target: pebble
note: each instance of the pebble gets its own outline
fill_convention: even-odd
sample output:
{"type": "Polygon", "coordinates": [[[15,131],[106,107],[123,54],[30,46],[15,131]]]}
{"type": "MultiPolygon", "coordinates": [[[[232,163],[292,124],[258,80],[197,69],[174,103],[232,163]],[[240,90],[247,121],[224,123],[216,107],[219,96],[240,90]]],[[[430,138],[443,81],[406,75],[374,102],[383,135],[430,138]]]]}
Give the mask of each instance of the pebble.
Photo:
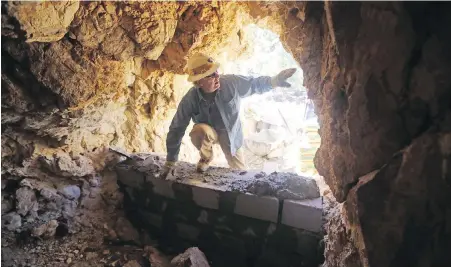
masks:
{"type": "Polygon", "coordinates": [[[80,253],[79,252],[79,250],[74,250],[73,252],[76,254],[80,253]]]}
{"type": "Polygon", "coordinates": [[[67,264],[70,264],[72,261],[73,260],[69,257],[66,261],[67,264]]]}

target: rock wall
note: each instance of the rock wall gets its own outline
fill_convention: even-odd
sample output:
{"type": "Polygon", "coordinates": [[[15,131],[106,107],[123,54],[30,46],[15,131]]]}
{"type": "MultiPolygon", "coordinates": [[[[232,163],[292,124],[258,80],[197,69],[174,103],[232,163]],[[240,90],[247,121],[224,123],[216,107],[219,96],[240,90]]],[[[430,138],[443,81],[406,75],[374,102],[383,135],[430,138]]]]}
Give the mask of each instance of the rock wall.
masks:
{"type": "MultiPolygon", "coordinates": [[[[447,250],[450,246],[449,216],[451,201],[448,144],[450,136],[451,79],[449,75],[451,64],[451,54],[447,49],[451,41],[449,30],[451,8],[449,3],[344,3],[326,2],[305,4],[291,8],[286,24],[290,30],[284,41],[304,70],[305,82],[309,95],[314,101],[320,124],[321,145],[315,157],[315,164],[320,174],[324,176],[337,200],[344,203],[345,223],[349,233],[341,237],[353,241],[358,251],[363,266],[448,266],[451,260],[447,250]]],[[[329,247],[327,253],[337,253],[334,258],[342,258],[344,251],[329,247]]],[[[329,230],[332,239],[337,237],[332,226],[329,230]]],[[[330,242],[343,242],[338,239],[330,242]]]]}

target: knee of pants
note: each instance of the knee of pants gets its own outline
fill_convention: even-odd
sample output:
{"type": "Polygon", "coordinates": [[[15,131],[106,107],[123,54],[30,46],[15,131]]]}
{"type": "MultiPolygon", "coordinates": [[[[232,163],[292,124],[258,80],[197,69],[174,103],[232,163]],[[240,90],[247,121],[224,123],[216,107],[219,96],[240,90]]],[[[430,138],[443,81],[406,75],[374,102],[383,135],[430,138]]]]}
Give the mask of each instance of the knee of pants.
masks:
{"type": "Polygon", "coordinates": [[[215,143],[218,139],[218,136],[216,132],[210,125],[204,123],[200,123],[195,125],[194,125],[192,130],[190,134],[191,139],[193,143],[193,144],[198,143],[199,145],[201,144],[203,140],[207,139],[207,141],[215,143]]]}

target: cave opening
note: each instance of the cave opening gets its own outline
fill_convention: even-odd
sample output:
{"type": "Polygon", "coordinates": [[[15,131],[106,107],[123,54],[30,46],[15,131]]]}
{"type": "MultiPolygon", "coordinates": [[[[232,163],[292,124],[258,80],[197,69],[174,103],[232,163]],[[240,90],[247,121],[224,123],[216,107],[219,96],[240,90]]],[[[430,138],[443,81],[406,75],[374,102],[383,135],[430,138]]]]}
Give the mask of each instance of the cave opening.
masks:
{"type": "MultiPolygon", "coordinates": [[[[303,71],[291,54],[287,52],[283,46],[278,34],[254,24],[248,24],[239,31],[240,37],[246,40],[248,48],[245,54],[235,59],[230,55],[228,49],[218,55],[218,59],[221,63],[220,72],[224,74],[231,74],[255,77],[262,76],[273,76],[285,68],[296,68],[296,73],[288,80],[292,86],[288,88],[279,87],[263,94],[255,94],[243,99],[240,114],[243,127],[244,142],[243,149],[248,169],[263,171],[268,174],[274,172],[287,172],[319,178],[313,162],[314,155],[320,144],[320,137],[318,133],[319,126],[318,121],[313,109],[313,102],[307,98],[307,90],[303,85],[303,71]]],[[[229,167],[219,145],[216,145],[212,166],[229,167]]],[[[196,163],[198,158],[197,151],[190,142],[185,142],[186,149],[195,155],[183,158],[189,162],[196,163]]]]}

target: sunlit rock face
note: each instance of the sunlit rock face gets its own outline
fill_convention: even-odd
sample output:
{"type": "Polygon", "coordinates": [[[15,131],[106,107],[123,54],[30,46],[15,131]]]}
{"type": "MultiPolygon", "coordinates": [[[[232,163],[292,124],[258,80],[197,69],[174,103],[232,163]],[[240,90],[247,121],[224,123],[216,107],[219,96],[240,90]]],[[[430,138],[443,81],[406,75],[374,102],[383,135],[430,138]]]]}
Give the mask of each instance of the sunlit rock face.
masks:
{"type": "MultiPolygon", "coordinates": [[[[316,155],[315,164],[320,174],[325,178],[337,200],[343,203],[345,218],[329,226],[325,258],[353,259],[358,253],[362,266],[447,266],[450,261],[450,193],[451,72],[451,35],[448,28],[451,24],[450,3],[433,3],[249,2],[83,2],[67,2],[2,2],[2,199],[2,213],[9,214],[10,229],[23,226],[47,209],[43,204],[46,194],[35,194],[44,188],[61,188],[62,182],[79,187],[81,199],[89,190],[89,181],[109,164],[119,160],[106,151],[106,146],[118,146],[130,151],[165,151],[165,135],[177,103],[190,86],[183,75],[187,57],[195,52],[205,52],[215,56],[228,49],[231,60],[246,53],[246,41],[240,33],[240,27],[251,22],[279,33],[284,46],[300,64],[304,71],[304,82],[315,105],[320,124],[321,146],[316,155]],[[346,250],[339,249],[333,243],[346,244],[346,250]],[[29,180],[38,180],[47,184],[33,184],[29,180]]],[[[77,191],[69,188],[70,194],[57,194],[53,210],[69,218],[73,217],[77,208],[77,191]]],[[[336,260],[327,266],[340,266],[336,260]]],[[[111,186],[100,189],[114,191],[111,186]]]]}

